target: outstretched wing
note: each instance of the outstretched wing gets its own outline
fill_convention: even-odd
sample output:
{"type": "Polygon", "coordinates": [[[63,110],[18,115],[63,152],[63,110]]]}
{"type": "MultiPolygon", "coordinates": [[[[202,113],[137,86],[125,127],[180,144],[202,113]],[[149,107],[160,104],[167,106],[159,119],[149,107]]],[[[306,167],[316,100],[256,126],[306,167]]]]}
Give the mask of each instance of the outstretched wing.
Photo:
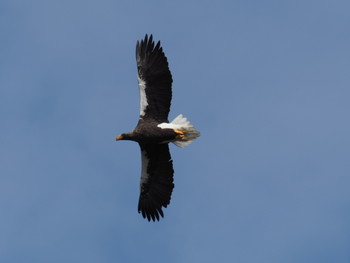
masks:
{"type": "Polygon", "coordinates": [[[162,218],[164,215],[161,207],[166,207],[170,203],[172,191],[174,187],[173,178],[174,171],[168,145],[167,143],[165,144],[147,144],[149,145],[140,144],[142,160],[142,167],[140,187],[140,194],[138,206],[138,212],[142,214],[143,217],[153,221],[158,220],[159,222],[159,214],[162,218]]]}
{"type": "Polygon", "coordinates": [[[170,109],[172,94],[171,86],[172,84],[172,78],[166,57],[160,45],[160,41],[155,45],[152,35],[148,38],[147,33],[145,37],[142,41],[137,41],[136,50],[136,57],[138,73],[138,83],[140,91],[140,119],[152,118],[160,122],[167,122],[170,109]]]}

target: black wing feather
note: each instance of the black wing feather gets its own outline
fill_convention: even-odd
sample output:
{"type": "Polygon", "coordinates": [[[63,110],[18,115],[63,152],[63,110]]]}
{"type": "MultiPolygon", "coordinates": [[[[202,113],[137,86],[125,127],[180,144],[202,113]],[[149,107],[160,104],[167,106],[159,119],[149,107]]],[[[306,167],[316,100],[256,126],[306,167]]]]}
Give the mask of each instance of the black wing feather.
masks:
{"type": "Polygon", "coordinates": [[[148,104],[144,112],[146,113],[140,118],[144,119],[151,118],[161,122],[168,122],[168,116],[170,109],[172,94],[171,86],[172,84],[172,76],[169,68],[167,59],[161,47],[160,41],[155,45],[152,34],[148,39],[147,33],[144,39],[145,40],[137,41],[136,50],[136,57],[138,73],[139,78],[146,82],[146,86],[145,91],[148,104]]]}
{"type": "Polygon", "coordinates": [[[138,212],[141,213],[144,218],[155,221],[155,220],[159,221],[160,217],[164,216],[162,209],[162,207],[166,207],[170,202],[173,189],[174,188],[173,177],[174,172],[171,157],[169,150],[168,144],[140,144],[140,147],[143,154],[143,158],[147,158],[148,162],[143,162],[143,165],[147,165],[147,167],[143,167],[143,171],[147,173],[146,175],[142,175],[140,189],[140,195],[138,207],[138,212]]]}

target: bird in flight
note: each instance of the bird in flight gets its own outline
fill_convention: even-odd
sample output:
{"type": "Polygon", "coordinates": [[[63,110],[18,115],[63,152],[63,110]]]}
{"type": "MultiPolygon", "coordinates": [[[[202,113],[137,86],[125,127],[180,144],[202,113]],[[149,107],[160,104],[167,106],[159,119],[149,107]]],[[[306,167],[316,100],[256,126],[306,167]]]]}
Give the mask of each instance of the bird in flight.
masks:
{"type": "Polygon", "coordinates": [[[136,142],[140,145],[142,162],[141,169],[140,192],[138,207],[138,212],[149,221],[159,221],[160,217],[164,217],[162,207],[166,208],[169,204],[174,186],[173,179],[174,170],[168,144],[171,142],[180,147],[185,147],[201,135],[190,122],[181,114],[175,118],[172,122],[168,122],[168,116],[170,109],[172,94],[172,77],[166,57],[159,41],[155,45],[152,34],[148,37],[146,33],[144,40],[137,41],[136,48],[136,57],[138,76],[138,85],[140,93],[140,118],[135,129],[129,132],[117,136],[116,140],[131,140],[136,142]]]}

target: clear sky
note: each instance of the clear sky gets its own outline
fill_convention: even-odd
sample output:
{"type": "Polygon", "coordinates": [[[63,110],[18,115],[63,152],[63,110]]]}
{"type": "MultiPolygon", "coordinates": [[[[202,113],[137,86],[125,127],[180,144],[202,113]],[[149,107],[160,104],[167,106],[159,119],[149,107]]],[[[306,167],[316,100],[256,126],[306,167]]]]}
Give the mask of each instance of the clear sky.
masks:
{"type": "Polygon", "coordinates": [[[0,8],[0,262],[52,263],[168,262],[311,263],[350,263],[350,120],[350,2],[344,0],[246,1],[192,1],[42,0],[1,0],[0,8]],[[171,144],[175,173],[175,187],[170,205],[165,211],[165,218],[157,223],[149,223],[137,213],[140,171],[140,152],[137,144],[132,142],[115,142],[115,136],[134,128],[138,120],[139,106],[135,58],[135,43],[147,33],[152,33],[155,39],[161,41],[173,75],[173,99],[170,120],[182,112],[201,132],[203,136],[183,150],[171,144]]]}

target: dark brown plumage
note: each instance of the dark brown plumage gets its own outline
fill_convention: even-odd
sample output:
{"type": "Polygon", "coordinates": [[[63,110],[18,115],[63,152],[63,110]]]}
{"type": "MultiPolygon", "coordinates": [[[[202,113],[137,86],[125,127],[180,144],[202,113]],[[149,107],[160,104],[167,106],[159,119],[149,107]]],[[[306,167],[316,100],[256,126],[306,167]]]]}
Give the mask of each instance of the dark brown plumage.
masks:
{"type": "Polygon", "coordinates": [[[130,140],[138,142],[141,150],[142,164],[142,168],[140,186],[140,195],[138,207],[138,211],[143,217],[154,221],[159,219],[164,216],[162,208],[167,206],[170,202],[173,189],[174,188],[173,177],[174,172],[170,153],[168,143],[172,142],[178,146],[183,147],[187,145],[200,135],[199,133],[186,118],[180,115],[169,124],[168,117],[170,109],[172,94],[171,86],[172,84],[172,76],[169,69],[168,63],[159,41],[155,46],[152,35],[146,35],[143,40],[137,41],[136,48],[136,56],[140,94],[140,119],[135,129],[129,133],[124,133],[117,137],[117,140],[130,140]]]}

